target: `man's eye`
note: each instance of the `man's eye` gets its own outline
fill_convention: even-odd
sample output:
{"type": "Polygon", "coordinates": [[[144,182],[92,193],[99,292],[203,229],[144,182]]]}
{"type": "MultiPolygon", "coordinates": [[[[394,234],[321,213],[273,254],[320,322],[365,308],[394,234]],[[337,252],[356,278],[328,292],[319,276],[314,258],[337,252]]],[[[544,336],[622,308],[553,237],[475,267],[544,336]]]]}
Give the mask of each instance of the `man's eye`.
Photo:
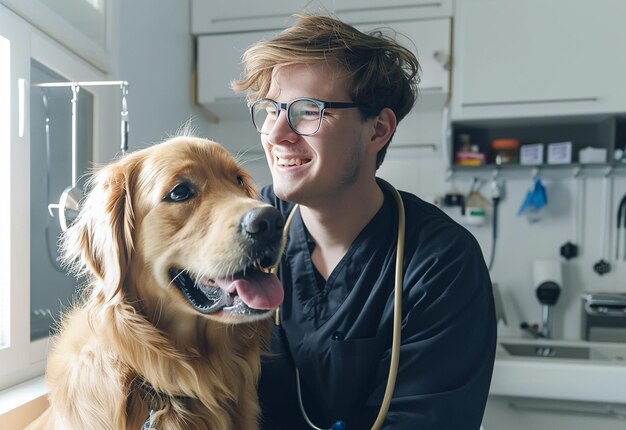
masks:
{"type": "Polygon", "coordinates": [[[319,117],[319,111],[317,110],[304,110],[300,112],[300,116],[302,119],[309,120],[317,120],[319,117]]]}
{"type": "Polygon", "coordinates": [[[194,196],[193,189],[186,183],[180,183],[171,190],[166,197],[166,201],[177,202],[186,201],[194,196]]]}

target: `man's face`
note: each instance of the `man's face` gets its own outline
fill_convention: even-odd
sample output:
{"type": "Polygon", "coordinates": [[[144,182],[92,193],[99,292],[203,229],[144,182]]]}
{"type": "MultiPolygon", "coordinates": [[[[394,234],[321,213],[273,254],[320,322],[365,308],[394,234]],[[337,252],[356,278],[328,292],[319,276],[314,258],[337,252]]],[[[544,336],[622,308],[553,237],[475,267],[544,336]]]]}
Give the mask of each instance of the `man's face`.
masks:
{"type": "MultiPolygon", "coordinates": [[[[274,191],[279,198],[311,206],[327,203],[347,192],[371,173],[363,165],[364,160],[372,155],[366,155],[366,147],[372,127],[371,121],[363,121],[358,108],[328,109],[324,112],[322,124],[318,132],[311,136],[300,136],[289,127],[285,110],[281,111],[269,135],[261,135],[264,148],[273,179],[274,191]]],[[[347,89],[347,81],[343,69],[333,64],[318,63],[314,64],[290,64],[279,66],[274,69],[271,85],[267,97],[284,104],[298,97],[308,97],[331,102],[351,102],[347,89]]]]}

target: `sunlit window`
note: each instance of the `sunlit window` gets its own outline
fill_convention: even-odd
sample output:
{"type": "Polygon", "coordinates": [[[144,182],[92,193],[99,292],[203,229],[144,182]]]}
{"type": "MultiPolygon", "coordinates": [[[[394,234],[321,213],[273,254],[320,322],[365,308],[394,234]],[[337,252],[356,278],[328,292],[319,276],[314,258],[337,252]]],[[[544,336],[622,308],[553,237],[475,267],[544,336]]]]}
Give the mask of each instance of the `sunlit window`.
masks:
{"type": "MultiPolygon", "coordinates": [[[[6,189],[10,189],[10,140],[11,136],[10,119],[11,90],[10,86],[11,54],[10,40],[0,36],[0,182],[6,189]]],[[[0,349],[9,345],[9,318],[10,310],[9,305],[10,273],[10,229],[10,205],[4,204],[0,206],[0,252],[0,349]]]]}

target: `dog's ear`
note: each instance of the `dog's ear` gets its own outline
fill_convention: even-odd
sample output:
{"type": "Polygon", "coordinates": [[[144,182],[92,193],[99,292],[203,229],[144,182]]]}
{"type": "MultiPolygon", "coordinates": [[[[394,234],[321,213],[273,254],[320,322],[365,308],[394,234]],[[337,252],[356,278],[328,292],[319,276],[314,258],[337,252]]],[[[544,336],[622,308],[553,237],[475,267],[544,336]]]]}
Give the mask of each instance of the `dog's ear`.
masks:
{"type": "Polygon", "coordinates": [[[89,192],[82,202],[78,217],[65,233],[61,241],[63,262],[78,275],[86,275],[98,279],[94,288],[100,289],[108,301],[122,291],[122,285],[133,251],[134,216],[131,197],[131,188],[134,183],[133,177],[138,164],[126,158],[125,158],[101,168],[88,183],[89,192]]]}

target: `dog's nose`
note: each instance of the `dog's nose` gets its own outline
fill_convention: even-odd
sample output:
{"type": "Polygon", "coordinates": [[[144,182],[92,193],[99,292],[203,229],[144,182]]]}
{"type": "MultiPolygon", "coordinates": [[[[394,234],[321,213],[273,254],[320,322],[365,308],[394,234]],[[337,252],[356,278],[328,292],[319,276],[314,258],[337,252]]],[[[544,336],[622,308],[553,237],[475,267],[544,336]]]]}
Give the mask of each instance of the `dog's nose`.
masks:
{"type": "Polygon", "coordinates": [[[284,221],[281,213],[276,208],[267,206],[252,209],[245,213],[241,223],[243,232],[255,240],[272,240],[280,237],[282,233],[282,229],[284,225],[284,221]]]}

